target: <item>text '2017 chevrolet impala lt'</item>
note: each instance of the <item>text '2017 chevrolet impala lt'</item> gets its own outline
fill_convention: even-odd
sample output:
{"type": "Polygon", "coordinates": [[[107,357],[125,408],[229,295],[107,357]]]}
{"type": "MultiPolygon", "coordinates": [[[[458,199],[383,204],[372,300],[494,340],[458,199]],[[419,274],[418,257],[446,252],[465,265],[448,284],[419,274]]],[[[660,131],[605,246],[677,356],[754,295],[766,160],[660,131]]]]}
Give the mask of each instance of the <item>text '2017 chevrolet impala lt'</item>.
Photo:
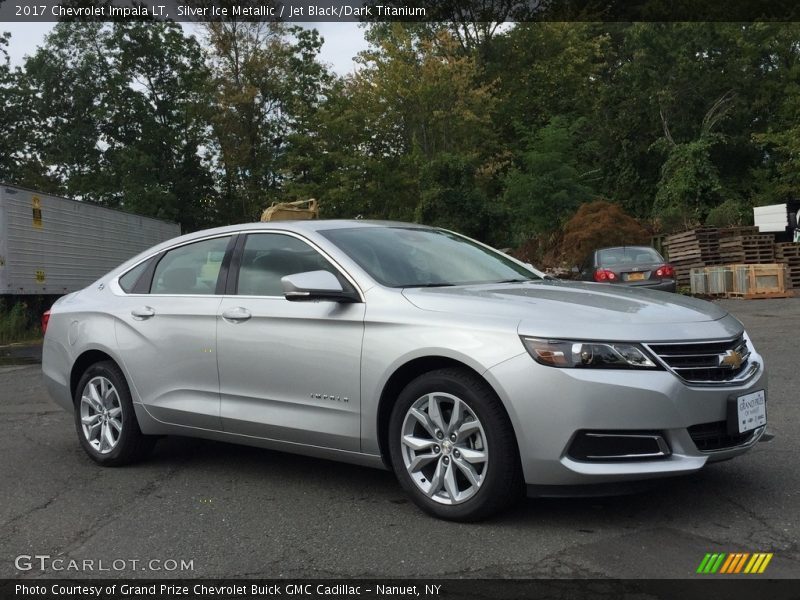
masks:
{"type": "Polygon", "coordinates": [[[766,427],[766,377],[764,365],[739,321],[714,304],[672,294],[601,284],[556,281],[486,246],[445,230],[416,225],[359,221],[306,221],[233,226],[200,232],[166,242],[134,258],[85,289],[61,298],[51,309],[44,342],[43,375],[52,398],[73,413],[78,436],[85,451],[100,465],[118,466],[143,457],[156,435],[177,434],[241,443],[391,469],[417,505],[447,520],[475,520],[497,512],[527,490],[530,495],[566,495],[598,489],[591,484],[616,484],[695,472],[707,463],[738,456],[757,442],[766,427]]]}

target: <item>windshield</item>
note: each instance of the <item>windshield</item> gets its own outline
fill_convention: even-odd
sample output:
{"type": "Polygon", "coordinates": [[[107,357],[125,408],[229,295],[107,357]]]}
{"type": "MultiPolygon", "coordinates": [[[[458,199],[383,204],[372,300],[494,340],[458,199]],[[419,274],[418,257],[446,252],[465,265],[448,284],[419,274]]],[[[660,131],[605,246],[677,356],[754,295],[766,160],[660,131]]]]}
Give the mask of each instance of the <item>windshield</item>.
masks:
{"type": "Polygon", "coordinates": [[[540,280],[536,274],[499,253],[485,248],[458,235],[440,230],[397,227],[358,227],[360,228],[326,230],[319,232],[335,244],[381,284],[391,287],[428,287],[540,280]]]}

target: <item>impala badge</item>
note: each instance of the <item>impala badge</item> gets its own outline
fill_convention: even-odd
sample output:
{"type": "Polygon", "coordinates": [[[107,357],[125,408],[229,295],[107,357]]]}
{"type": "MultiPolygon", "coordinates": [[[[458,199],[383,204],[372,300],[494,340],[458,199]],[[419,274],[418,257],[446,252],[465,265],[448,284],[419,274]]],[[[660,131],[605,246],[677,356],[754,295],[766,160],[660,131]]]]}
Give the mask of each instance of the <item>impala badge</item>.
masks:
{"type": "Polygon", "coordinates": [[[350,398],[341,396],[324,394],[316,393],[311,393],[310,396],[313,399],[318,399],[327,400],[348,403],[350,398]]]}

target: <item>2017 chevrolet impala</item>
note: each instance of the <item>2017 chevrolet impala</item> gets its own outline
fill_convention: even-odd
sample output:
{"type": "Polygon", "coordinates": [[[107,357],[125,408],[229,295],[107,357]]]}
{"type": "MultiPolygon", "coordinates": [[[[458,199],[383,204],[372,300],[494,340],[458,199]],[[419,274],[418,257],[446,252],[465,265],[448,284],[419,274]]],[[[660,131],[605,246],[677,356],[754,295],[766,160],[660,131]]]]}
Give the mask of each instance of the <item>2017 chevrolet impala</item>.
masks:
{"type": "Polygon", "coordinates": [[[448,231],[416,225],[359,221],[307,221],[233,226],[195,233],[164,243],[134,258],[83,290],[61,298],[51,309],[44,342],[43,373],[50,394],[74,415],[79,441],[90,457],[102,465],[117,466],[142,458],[158,434],[190,435],[391,468],[417,505],[440,518],[478,520],[506,506],[526,488],[531,495],[564,495],[598,489],[589,484],[612,484],[694,472],[708,463],[742,454],[760,438],[766,426],[766,376],[763,362],[738,320],[716,305],[667,293],[607,285],[555,281],[489,247],[448,231]]]}

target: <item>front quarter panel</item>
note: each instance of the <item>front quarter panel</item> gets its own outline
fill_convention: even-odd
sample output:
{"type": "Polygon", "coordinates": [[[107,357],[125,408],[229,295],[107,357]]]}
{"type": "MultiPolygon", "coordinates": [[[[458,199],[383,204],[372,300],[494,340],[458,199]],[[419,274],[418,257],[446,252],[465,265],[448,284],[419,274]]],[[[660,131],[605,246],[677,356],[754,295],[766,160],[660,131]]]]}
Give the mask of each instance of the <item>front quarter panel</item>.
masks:
{"type": "Polygon", "coordinates": [[[362,354],[362,453],[379,454],[378,427],[378,407],[382,393],[389,379],[399,368],[413,360],[426,357],[439,357],[451,359],[462,363],[480,374],[492,367],[524,351],[516,331],[519,323],[517,319],[460,315],[456,309],[451,313],[427,311],[417,308],[404,298],[400,290],[389,289],[376,286],[366,293],[366,312],[364,340],[362,354]]]}

